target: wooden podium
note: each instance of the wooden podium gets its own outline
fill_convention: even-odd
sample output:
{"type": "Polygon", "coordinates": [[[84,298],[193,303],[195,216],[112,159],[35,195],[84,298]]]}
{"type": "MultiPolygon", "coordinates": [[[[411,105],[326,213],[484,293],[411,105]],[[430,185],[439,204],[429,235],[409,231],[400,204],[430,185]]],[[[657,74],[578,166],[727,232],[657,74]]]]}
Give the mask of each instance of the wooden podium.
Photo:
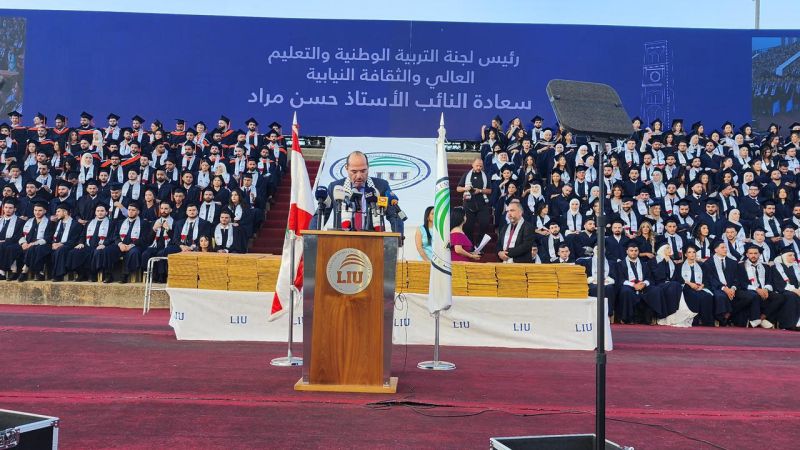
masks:
{"type": "Polygon", "coordinates": [[[295,390],[304,391],[357,392],[368,393],[396,393],[397,378],[390,375],[396,267],[399,233],[325,231],[307,230],[302,232],[304,244],[303,333],[304,361],[301,378],[295,385],[295,390]]]}

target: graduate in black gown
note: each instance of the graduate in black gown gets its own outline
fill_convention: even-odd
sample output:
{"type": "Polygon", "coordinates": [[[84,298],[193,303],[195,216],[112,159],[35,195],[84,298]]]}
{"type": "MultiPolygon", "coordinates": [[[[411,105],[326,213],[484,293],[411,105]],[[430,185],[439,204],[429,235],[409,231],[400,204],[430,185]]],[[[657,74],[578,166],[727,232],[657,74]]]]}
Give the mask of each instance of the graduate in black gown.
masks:
{"type": "MultiPolygon", "coordinates": [[[[122,257],[123,263],[121,283],[127,283],[130,275],[141,268],[144,250],[151,244],[152,225],[140,217],[141,203],[133,200],[127,207],[127,218],[117,223],[113,239],[105,249],[106,258],[111,265],[122,257]]],[[[110,278],[103,281],[110,284],[110,278]]]]}
{"type": "Polygon", "coordinates": [[[786,299],[782,312],[782,316],[778,320],[776,326],[781,329],[796,330],[800,329],[800,268],[792,246],[785,246],[781,251],[780,257],[775,260],[775,270],[776,274],[774,286],[777,292],[783,295],[786,299]]]}
{"type": "MultiPolygon", "coordinates": [[[[167,251],[171,248],[172,241],[174,234],[174,225],[175,221],[171,215],[172,209],[170,203],[163,203],[159,205],[159,217],[152,222],[151,230],[153,239],[149,246],[143,251],[141,270],[148,270],[148,261],[154,257],[164,257],[168,255],[167,251]]],[[[163,261],[159,261],[152,266],[153,272],[152,276],[154,282],[166,282],[166,265],[163,261]]]]}
{"type": "Polygon", "coordinates": [[[649,261],[655,283],[655,287],[661,291],[663,299],[664,311],[664,317],[669,316],[676,312],[679,307],[683,281],[678,272],[677,267],[672,259],[673,253],[670,245],[666,244],[658,248],[655,258],[649,261]]]}
{"type": "Polygon", "coordinates": [[[52,251],[51,256],[51,270],[52,280],[55,282],[63,281],[68,271],[67,266],[67,258],[70,252],[81,240],[85,236],[83,233],[84,227],[77,220],[72,217],[72,203],[64,201],[57,204],[55,213],[56,221],[51,246],[52,251]]]}
{"type": "Polygon", "coordinates": [[[44,264],[48,260],[51,250],[50,241],[52,238],[52,230],[51,223],[46,215],[48,205],[46,201],[41,200],[34,202],[33,217],[28,220],[23,229],[23,236],[19,239],[20,247],[20,252],[17,257],[17,267],[21,267],[18,277],[18,281],[26,281],[31,273],[38,282],[45,279],[43,272],[44,264]]]}
{"type": "Polygon", "coordinates": [[[683,293],[685,301],[691,311],[697,313],[692,325],[711,326],[715,326],[714,311],[714,296],[708,287],[703,272],[702,265],[698,258],[698,247],[693,244],[688,244],[684,250],[684,260],[679,269],[679,275],[683,280],[683,293]]]}
{"type": "Polygon", "coordinates": [[[19,241],[22,234],[25,221],[19,218],[16,214],[16,201],[13,197],[3,200],[2,209],[2,216],[0,219],[0,270],[4,271],[3,276],[10,276],[10,269],[15,259],[14,255],[18,254],[20,245],[19,241]]]}
{"type": "MultiPolygon", "coordinates": [[[[708,286],[714,297],[714,316],[721,326],[730,325],[733,318],[733,325],[744,326],[747,321],[746,317],[750,314],[753,298],[749,295],[743,295],[740,291],[746,288],[747,279],[743,269],[734,259],[727,257],[727,246],[723,240],[715,240],[711,245],[712,255],[703,264],[704,271],[703,278],[708,280],[708,286]]],[[[760,315],[760,310],[756,306],[755,315],[760,315]]]]}
{"type": "Polygon", "coordinates": [[[96,281],[95,277],[98,271],[104,271],[104,278],[111,275],[106,272],[108,265],[103,250],[111,239],[111,235],[114,231],[111,221],[107,216],[107,205],[100,203],[95,206],[95,217],[86,224],[85,231],[83,238],[67,255],[67,270],[76,272],[78,276],[77,281],[96,281]]]}
{"type": "MultiPolygon", "coordinates": [[[[772,267],[761,262],[760,247],[752,245],[745,249],[745,260],[741,263],[747,278],[746,290],[740,292],[753,297],[752,303],[758,305],[758,315],[756,316],[756,306],[751,307],[750,312],[751,316],[748,325],[753,327],[774,328],[774,324],[784,318],[782,313],[786,298],[775,290],[774,271],[772,267]]],[[[791,308],[792,314],[795,309],[791,308]]]]}
{"type": "Polygon", "coordinates": [[[645,323],[651,323],[653,317],[662,318],[666,317],[664,301],[661,290],[654,286],[654,280],[649,265],[639,259],[639,249],[637,241],[631,240],[627,245],[625,258],[618,262],[616,268],[618,292],[616,311],[616,318],[626,323],[632,323],[637,319],[637,315],[642,315],[645,323]]]}
{"type": "Polygon", "coordinates": [[[246,253],[247,238],[244,233],[241,227],[232,225],[232,211],[225,209],[221,211],[219,218],[220,223],[215,227],[213,236],[214,240],[214,248],[221,253],[246,253]]]}

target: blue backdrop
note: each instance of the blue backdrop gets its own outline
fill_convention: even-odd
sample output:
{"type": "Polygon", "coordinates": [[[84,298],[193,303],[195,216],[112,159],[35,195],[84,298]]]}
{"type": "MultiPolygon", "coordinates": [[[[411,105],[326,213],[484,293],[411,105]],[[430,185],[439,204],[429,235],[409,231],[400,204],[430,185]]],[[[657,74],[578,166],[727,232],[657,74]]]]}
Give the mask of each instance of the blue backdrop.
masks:
{"type": "Polygon", "coordinates": [[[782,36],[798,33],[624,27],[279,19],[82,12],[7,10],[2,14],[27,18],[24,107],[27,123],[36,111],[65,114],[75,123],[82,109],[95,114],[100,125],[109,111],[122,115],[126,126],[132,114],[163,121],[170,130],[174,117],[213,124],[222,112],[233,119],[235,127],[244,127],[243,120],[254,115],[264,126],[273,120],[287,124],[296,109],[306,135],[435,136],[440,111],[445,112],[449,138],[476,139],[480,126],[498,113],[506,121],[518,115],[527,123],[536,113],[545,117],[548,126],[555,121],[544,91],[548,80],[559,78],[609,83],[619,92],[630,115],[661,119],[686,118],[686,125],[701,118],[713,128],[729,119],[738,124],[750,120],[751,37],[756,36],[782,36]]]}

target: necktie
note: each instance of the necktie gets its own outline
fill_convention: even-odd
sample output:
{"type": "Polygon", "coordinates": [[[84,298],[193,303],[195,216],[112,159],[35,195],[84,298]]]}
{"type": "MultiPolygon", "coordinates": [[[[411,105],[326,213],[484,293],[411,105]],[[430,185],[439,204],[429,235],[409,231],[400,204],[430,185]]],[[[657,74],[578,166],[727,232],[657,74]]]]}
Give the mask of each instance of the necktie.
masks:
{"type": "Polygon", "coordinates": [[[209,221],[210,205],[206,205],[205,213],[205,217],[204,217],[206,221],[209,221]]]}
{"type": "Polygon", "coordinates": [[[640,279],[635,262],[629,260],[629,264],[632,271],[633,271],[634,277],[634,281],[638,282],[640,279]]]}
{"type": "Polygon", "coordinates": [[[3,225],[1,230],[0,228],[0,240],[4,240],[6,235],[10,220],[4,218],[3,221],[3,225]]]}
{"type": "MultiPolygon", "coordinates": [[[[360,205],[359,207],[360,211],[356,211],[354,221],[356,230],[360,231],[363,230],[363,212],[364,210],[363,205],[363,201],[359,201],[360,205]]],[[[364,200],[363,189],[358,189],[361,194],[361,199],[364,200]]]]}
{"type": "Polygon", "coordinates": [[[224,229],[221,229],[222,242],[219,245],[223,246],[221,247],[226,247],[227,243],[227,239],[228,231],[226,228],[222,228],[224,229]]]}
{"type": "MultiPolygon", "coordinates": [[[[158,248],[160,249],[164,248],[165,244],[166,230],[165,232],[164,228],[160,228],[158,232],[157,245],[158,248]],[[165,239],[159,239],[163,237],[165,239]]],[[[166,221],[166,219],[160,219],[162,227],[166,221]]]]}
{"type": "Polygon", "coordinates": [[[27,241],[29,243],[35,241],[38,234],[38,227],[39,225],[34,218],[34,222],[29,233],[27,241]]]}
{"type": "Polygon", "coordinates": [[[98,241],[98,238],[102,222],[103,221],[97,221],[96,224],[95,228],[90,244],[93,244],[98,241]]]}
{"type": "Polygon", "coordinates": [[[678,250],[676,241],[675,236],[670,236],[669,238],[670,240],[672,249],[675,256],[679,255],[678,254],[678,250]]]}
{"type": "Polygon", "coordinates": [[[690,280],[692,283],[696,283],[695,270],[694,266],[690,266],[690,270],[691,272],[690,276],[690,280]]]}
{"type": "Polygon", "coordinates": [[[194,226],[193,222],[189,224],[189,225],[186,238],[186,245],[190,245],[193,239],[194,226]]]}
{"type": "Polygon", "coordinates": [[[516,227],[516,224],[512,224],[510,229],[509,236],[506,243],[505,247],[506,251],[510,246],[516,227]]]}
{"type": "Polygon", "coordinates": [[[769,223],[770,228],[773,233],[774,236],[780,236],[780,233],[777,226],[777,222],[775,218],[773,218],[768,221],[769,223]]]}
{"type": "Polygon", "coordinates": [[[577,217],[578,219],[577,215],[572,215],[573,221],[573,230],[576,231],[580,231],[578,230],[577,217]]]}

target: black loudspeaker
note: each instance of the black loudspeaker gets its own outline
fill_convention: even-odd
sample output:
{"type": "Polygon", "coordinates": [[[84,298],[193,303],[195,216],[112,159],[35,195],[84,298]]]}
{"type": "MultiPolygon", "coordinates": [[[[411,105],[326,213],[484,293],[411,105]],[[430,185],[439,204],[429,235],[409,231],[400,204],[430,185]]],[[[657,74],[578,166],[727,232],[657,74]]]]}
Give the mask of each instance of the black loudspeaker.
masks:
{"type": "Polygon", "coordinates": [[[614,89],[607,85],[594,83],[564,80],[551,80],[547,86],[547,94],[557,119],[562,126],[576,134],[588,135],[599,138],[626,137],[632,134],[633,130],[631,126],[630,119],[622,104],[620,97],[614,89]]]}

